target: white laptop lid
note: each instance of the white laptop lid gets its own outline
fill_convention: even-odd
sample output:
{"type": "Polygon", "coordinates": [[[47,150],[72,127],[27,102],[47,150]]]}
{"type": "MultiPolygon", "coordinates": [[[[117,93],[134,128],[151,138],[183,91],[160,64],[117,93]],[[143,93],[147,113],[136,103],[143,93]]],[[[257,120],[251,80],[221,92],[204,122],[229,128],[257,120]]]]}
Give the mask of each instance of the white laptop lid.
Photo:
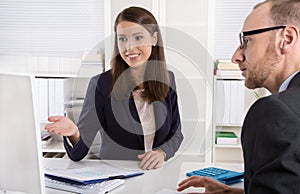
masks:
{"type": "Polygon", "coordinates": [[[41,140],[40,132],[36,126],[38,126],[35,119],[34,98],[32,86],[33,80],[28,76],[12,75],[0,74],[0,190],[9,191],[17,191],[32,194],[44,193],[44,175],[42,163],[41,140]]]}

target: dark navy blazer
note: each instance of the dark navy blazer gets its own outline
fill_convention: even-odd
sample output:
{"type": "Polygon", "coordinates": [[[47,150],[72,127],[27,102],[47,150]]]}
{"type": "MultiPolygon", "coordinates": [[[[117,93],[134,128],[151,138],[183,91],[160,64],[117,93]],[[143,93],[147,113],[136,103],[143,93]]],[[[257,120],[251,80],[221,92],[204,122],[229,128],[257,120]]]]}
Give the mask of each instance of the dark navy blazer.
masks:
{"type": "Polygon", "coordinates": [[[242,132],[242,142],[245,164],[245,174],[244,185],[245,193],[265,194],[268,193],[277,194],[282,193],[300,193],[300,72],[291,81],[288,87],[285,91],[257,100],[248,112],[243,125],[242,132]]]}
{"type": "MultiPolygon", "coordinates": [[[[100,131],[100,145],[97,150],[97,154],[100,159],[119,159],[138,160],[137,155],[144,153],[144,137],[142,127],[133,98],[125,100],[115,100],[110,94],[112,82],[111,70],[91,78],[82,111],[77,125],[80,131],[81,138],[77,144],[72,147],[65,140],[65,147],[70,158],[75,161],[80,160],[85,157],[89,149],[92,145],[96,134],[100,131]]],[[[164,101],[162,102],[154,102],[153,105],[156,126],[157,127],[153,144],[153,149],[159,148],[165,151],[167,160],[173,156],[178,149],[183,139],[177,100],[176,87],[173,73],[169,71],[170,85],[170,89],[164,101]]]]}

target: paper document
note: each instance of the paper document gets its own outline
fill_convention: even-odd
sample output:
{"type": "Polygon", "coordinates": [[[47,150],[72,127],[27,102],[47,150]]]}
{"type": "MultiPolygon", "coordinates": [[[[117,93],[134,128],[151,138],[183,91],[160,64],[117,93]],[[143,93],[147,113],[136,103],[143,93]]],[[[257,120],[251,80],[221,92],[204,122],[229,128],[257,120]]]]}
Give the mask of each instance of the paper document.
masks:
{"type": "Polygon", "coordinates": [[[122,179],[129,178],[134,176],[138,176],[144,174],[144,172],[139,170],[133,170],[116,167],[105,163],[102,163],[96,166],[90,166],[76,168],[66,169],[60,169],[46,168],[45,171],[45,175],[51,178],[63,181],[76,183],[87,184],[104,181],[107,180],[118,179],[122,179]]]}

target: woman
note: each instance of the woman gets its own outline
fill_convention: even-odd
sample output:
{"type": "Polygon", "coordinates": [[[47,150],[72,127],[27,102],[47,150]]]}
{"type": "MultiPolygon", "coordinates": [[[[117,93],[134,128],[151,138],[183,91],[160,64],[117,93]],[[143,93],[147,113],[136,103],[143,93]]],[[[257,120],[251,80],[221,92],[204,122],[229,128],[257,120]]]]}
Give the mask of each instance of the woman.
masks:
{"type": "Polygon", "coordinates": [[[99,156],[100,159],[127,159],[132,160],[141,159],[140,165],[142,169],[151,169],[160,167],[164,161],[172,157],[178,149],[183,139],[177,101],[177,95],[175,89],[175,82],[173,73],[167,70],[161,35],[157,22],[151,13],[143,8],[135,7],[129,7],[121,12],[116,19],[114,28],[115,36],[115,41],[113,58],[111,64],[112,69],[92,78],[89,84],[89,86],[77,127],[72,121],[64,117],[50,117],[49,121],[53,123],[45,127],[50,132],[60,134],[64,136],[65,147],[69,156],[73,160],[80,160],[85,157],[98,131],[100,131],[101,137],[101,146],[99,156]]]}

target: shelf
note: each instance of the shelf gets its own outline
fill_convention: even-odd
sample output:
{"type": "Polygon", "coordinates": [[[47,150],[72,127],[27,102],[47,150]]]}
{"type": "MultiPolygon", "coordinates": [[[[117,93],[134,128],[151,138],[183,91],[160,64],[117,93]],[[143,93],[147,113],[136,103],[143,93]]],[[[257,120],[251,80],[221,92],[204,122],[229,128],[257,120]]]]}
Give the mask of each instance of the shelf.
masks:
{"type": "Polygon", "coordinates": [[[38,73],[34,74],[34,77],[37,78],[43,78],[47,79],[50,78],[54,79],[56,78],[60,79],[64,79],[72,77],[77,77],[77,74],[73,73],[75,74],[67,74],[57,73],[59,74],[51,73],[38,73]]]}
{"type": "Polygon", "coordinates": [[[242,126],[238,124],[222,124],[218,123],[214,126],[219,127],[240,127],[241,129],[242,126]]]}
{"type": "Polygon", "coordinates": [[[243,162],[243,153],[240,145],[215,145],[214,150],[214,162],[235,163],[238,162],[243,162]]]}
{"type": "Polygon", "coordinates": [[[215,148],[235,148],[240,149],[241,147],[242,149],[241,144],[233,145],[226,145],[214,144],[215,148]]]}
{"type": "Polygon", "coordinates": [[[69,106],[75,107],[73,106],[78,106],[82,107],[84,100],[85,99],[80,99],[78,100],[73,100],[65,101],[64,103],[65,107],[71,107],[69,106]]]}
{"type": "Polygon", "coordinates": [[[47,153],[43,153],[43,157],[46,158],[67,158],[66,153],[60,153],[62,152],[57,153],[53,152],[45,152],[47,153]]]}
{"type": "Polygon", "coordinates": [[[53,153],[51,152],[58,153],[64,153],[66,152],[62,141],[51,140],[48,142],[42,143],[42,151],[44,152],[53,153]]]}

